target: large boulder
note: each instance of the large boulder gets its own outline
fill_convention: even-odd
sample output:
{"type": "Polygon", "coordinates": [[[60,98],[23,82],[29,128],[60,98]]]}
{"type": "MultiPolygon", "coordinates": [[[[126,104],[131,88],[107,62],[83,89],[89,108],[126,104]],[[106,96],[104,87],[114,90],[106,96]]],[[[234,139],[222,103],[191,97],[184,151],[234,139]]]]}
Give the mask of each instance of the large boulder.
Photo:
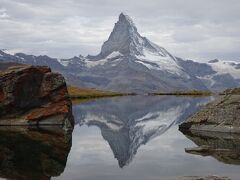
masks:
{"type": "Polygon", "coordinates": [[[0,66],[5,68],[1,68],[0,75],[0,125],[59,125],[67,129],[72,129],[74,124],[73,120],[71,102],[69,98],[67,89],[65,81],[61,74],[51,72],[51,69],[45,66],[15,65],[7,64],[0,64],[0,66]]]}
{"type": "Polygon", "coordinates": [[[184,123],[180,125],[180,130],[184,131],[189,130],[206,131],[225,132],[236,133],[240,133],[240,88],[235,88],[237,89],[228,90],[223,93],[224,95],[218,98],[214,101],[210,103],[200,111],[195,114],[188,119],[184,123]]]}

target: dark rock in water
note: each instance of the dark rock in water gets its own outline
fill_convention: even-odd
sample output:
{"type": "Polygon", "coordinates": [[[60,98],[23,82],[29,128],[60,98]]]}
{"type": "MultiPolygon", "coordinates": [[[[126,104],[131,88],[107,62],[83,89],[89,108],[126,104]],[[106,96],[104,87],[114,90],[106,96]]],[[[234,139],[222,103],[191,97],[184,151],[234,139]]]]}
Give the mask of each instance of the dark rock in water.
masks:
{"type": "MultiPolygon", "coordinates": [[[[5,69],[2,68],[0,74],[0,125],[62,125],[65,129],[70,129],[74,126],[71,107],[71,102],[69,98],[67,89],[65,81],[62,75],[57,73],[53,73],[48,67],[44,66],[16,65],[12,66],[9,64],[5,66],[5,69]]],[[[2,63],[0,66],[4,66],[2,63]]]]}
{"type": "Polygon", "coordinates": [[[225,92],[226,95],[219,98],[213,102],[208,104],[207,106],[200,111],[195,114],[182,124],[180,125],[180,129],[185,130],[190,129],[188,130],[210,131],[221,132],[240,133],[240,96],[238,92],[240,92],[240,90],[238,89],[232,89],[234,90],[229,90],[225,92]]]}
{"type": "Polygon", "coordinates": [[[240,165],[240,135],[238,134],[223,133],[217,132],[192,131],[183,131],[183,134],[197,145],[197,147],[191,148],[186,148],[185,151],[192,154],[204,156],[211,156],[218,160],[218,161],[222,162],[226,164],[231,164],[240,165]]]}
{"type": "Polygon", "coordinates": [[[54,176],[58,176],[64,171],[66,164],[68,155],[71,148],[71,135],[68,136],[67,134],[63,132],[61,128],[55,127],[50,128],[46,129],[39,129],[31,127],[15,126],[17,127],[0,127],[0,178],[13,179],[27,180],[40,179],[50,179],[54,176]]]}

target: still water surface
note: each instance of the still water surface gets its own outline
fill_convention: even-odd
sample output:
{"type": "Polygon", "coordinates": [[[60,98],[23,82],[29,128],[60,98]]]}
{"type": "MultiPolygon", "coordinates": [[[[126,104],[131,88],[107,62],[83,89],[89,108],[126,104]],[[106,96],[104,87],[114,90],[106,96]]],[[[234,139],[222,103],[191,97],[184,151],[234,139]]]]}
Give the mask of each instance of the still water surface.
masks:
{"type": "Polygon", "coordinates": [[[214,99],[211,97],[201,97],[197,98],[185,97],[163,96],[134,96],[130,97],[120,97],[101,99],[86,102],[78,103],[73,106],[73,111],[76,124],[72,136],[64,134],[61,128],[53,127],[0,127],[0,178],[5,179],[41,180],[45,179],[78,180],[165,180],[179,179],[184,176],[203,176],[212,175],[227,176],[234,180],[240,180],[240,135],[235,135],[212,133],[193,133],[184,134],[178,130],[178,125],[184,121],[190,115],[198,110],[205,104],[214,99]],[[211,147],[213,151],[209,152],[191,154],[185,152],[185,148],[202,146],[203,144],[211,147]]]}
{"type": "Polygon", "coordinates": [[[185,97],[164,96],[160,97],[146,96],[135,96],[131,97],[120,97],[103,99],[81,103],[74,105],[73,110],[76,123],[72,138],[72,145],[64,172],[58,177],[52,179],[56,179],[111,180],[138,180],[175,179],[179,177],[194,175],[199,176],[215,175],[226,176],[236,180],[240,179],[240,139],[238,136],[225,139],[225,135],[212,135],[186,136],[178,130],[178,125],[187,118],[191,114],[213,99],[212,97],[197,98],[185,97]],[[184,149],[188,147],[194,147],[207,144],[212,145],[216,148],[222,148],[230,150],[230,153],[220,152],[205,155],[205,156],[186,153],[184,149]]]}

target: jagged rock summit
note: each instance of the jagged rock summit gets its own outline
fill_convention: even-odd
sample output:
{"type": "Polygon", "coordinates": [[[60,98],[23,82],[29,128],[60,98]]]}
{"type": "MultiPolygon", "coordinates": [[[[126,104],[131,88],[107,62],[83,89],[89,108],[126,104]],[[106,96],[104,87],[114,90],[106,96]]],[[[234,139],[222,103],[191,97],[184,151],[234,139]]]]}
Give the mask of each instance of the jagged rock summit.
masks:
{"type": "Polygon", "coordinates": [[[115,25],[108,39],[102,46],[100,54],[98,54],[102,57],[105,57],[112,53],[112,52],[116,51],[124,55],[144,55],[144,50],[147,50],[153,53],[158,53],[164,56],[166,52],[164,49],[159,47],[148,40],[147,38],[143,37],[138,33],[137,28],[130,17],[127,15],[122,13],[119,15],[119,19],[118,21],[115,25]]]}
{"type": "Polygon", "coordinates": [[[186,77],[189,76],[184,71],[177,63],[177,59],[168,52],[164,48],[157,45],[152,42],[145,37],[143,37],[138,33],[137,28],[133,22],[133,21],[127,14],[121,13],[118,20],[113,29],[107,41],[104,42],[101,48],[101,52],[96,56],[87,56],[91,59],[100,60],[106,58],[109,60],[114,57],[125,56],[123,57],[128,57],[128,60],[134,61],[143,65],[150,69],[156,70],[157,69],[162,70],[164,69],[174,74],[180,74],[186,77]],[[108,58],[109,55],[112,58],[108,58]]]}
{"type": "Polygon", "coordinates": [[[136,46],[138,46],[140,42],[139,41],[141,38],[137,31],[136,27],[130,18],[130,17],[122,13],[121,13],[118,21],[115,25],[113,30],[110,35],[107,41],[106,40],[102,46],[101,51],[100,53],[101,57],[105,57],[115,51],[117,51],[125,55],[128,55],[134,53],[140,53],[136,48],[136,46]]]}

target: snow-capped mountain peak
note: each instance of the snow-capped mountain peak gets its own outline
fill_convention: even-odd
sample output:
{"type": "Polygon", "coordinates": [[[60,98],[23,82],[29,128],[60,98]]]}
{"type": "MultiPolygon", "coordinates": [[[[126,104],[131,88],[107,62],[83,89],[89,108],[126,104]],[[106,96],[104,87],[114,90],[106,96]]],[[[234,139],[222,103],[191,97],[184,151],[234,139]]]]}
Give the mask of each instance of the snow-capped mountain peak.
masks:
{"type": "Polygon", "coordinates": [[[119,16],[118,22],[115,25],[108,39],[103,45],[101,49],[101,53],[100,54],[104,57],[113,52],[114,51],[118,51],[123,54],[126,55],[144,55],[144,50],[146,50],[159,55],[162,56],[166,56],[170,54],[164,49],[165,48],[160,47],[149,40],[145,37],[142,37],[138,32],[137,28],[134,23],[133,21],[128,15],[121,13],[119,16]]]}
{"type": "Polygon", "coordinates": [[[118,20],[113,29],[108,39],[102,46],[100,54],[101,57],[105,57],[114,51],[118,51],[124,55],[135,54],[139,55],[141,52],[137,47],[143,44],[143,39],[138,32],[136,27],[131,18],[125,14],[121,13],[118,20]]]}
{"type": "Polygon", "coordinates": [[[114,51],[117,51],[125,55],[140,56],[144,56],[144,51],[148,51],[164,57],[168,56],[169,54],[165,49],[153,43],[146,38],[141,36],[138,32],[137,28],[134,23],[132,19],[127,15],[123,13],[121,13],[118,20],[113,29],[108,39],[102,46],[101,51],[98,57],[103,58],[110,54],[114,51]]]}
{"type": "Polygon", "coordinates": [[[120,22],[128,24],[128,25],[136,30],[137,30],[135,25],[133,21],[127,14],[123,13],[122,12],[119,16],[119,20],[120,22]]]}
{"type": "Polygon", "coordinates": [[[100,61],[106,60],[104,62],[108,62],[106,57],[107,57],[115,52],[118,52],[124,56],[130,56],[131,61],[133,61],[138,64],[150,70],[164,70],[169,73],[174,74],[180,75],[188,78],[189,77],[182,69],[177,63],[175,57],[173,56],[162,47],[159,46],[149,40],[145,37],[143,37],[138,33],[137,28],[132,19],[128,15],[121,13],[118,20],[113,29],[108,39],[102,46],[100,54],[93,59],[100,61]]]}

